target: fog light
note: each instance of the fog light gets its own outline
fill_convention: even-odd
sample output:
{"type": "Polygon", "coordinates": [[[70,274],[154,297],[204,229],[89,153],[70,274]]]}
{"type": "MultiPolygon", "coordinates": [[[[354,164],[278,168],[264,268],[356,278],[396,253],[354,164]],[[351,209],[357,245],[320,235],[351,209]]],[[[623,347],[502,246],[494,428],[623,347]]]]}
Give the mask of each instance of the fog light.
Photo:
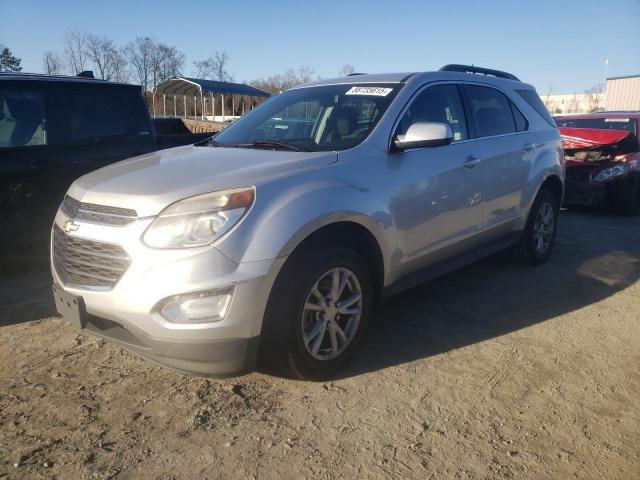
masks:
{"type": "Polygon", "coordinates": [[[164,300],[160,302],[159,310],[162,316],[172,323],[199,323],[221,321],[227,314],[230,306],[234,291],[234,287],[229,287],[224,289],[214,290],[210,290],[189,294],[177,295],[164,300]]]}

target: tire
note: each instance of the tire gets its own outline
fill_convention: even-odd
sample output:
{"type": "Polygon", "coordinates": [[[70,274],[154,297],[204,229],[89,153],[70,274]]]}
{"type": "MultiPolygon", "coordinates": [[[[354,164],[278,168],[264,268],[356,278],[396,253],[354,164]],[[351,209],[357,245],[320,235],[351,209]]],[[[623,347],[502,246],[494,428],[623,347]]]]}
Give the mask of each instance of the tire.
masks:
{"type": "Polygon", "coordinates": [[[287,376],[306,379],[321,380],[330,377],[345,366],[352,357],[370,320],[374,307],[374,290],[369,272],[362,257],[352,249],[338,244],[326,245],[317,243],[292,254],[278,276],[271,293],[265,314],[261,339],[261,357],[287,376]],[[336,303],[331,288],[337,270],[339,284],[345,283],[336,303]],[[353,304],[344,306],[339,310],[340,302],[351,301],[360,293],[361,298],[353,304]],[[324,297],[326,308],[321,304],[324,297]],[[354,314],[357,309],[360,313],[354,314]]]}
{"type": "Polygon", "coordinates": [[[549,190],[543,187],[539,192],[530,211],[525,228],[517,245],[515,246],[513,251],[515,259],[518,263],[535,266],[545,263],[550,256],[555,240],[557,228],[559,209],[558,200],[554,194],[549,190]],[[550,213],[553,217],[549,220],[545,220],[550,213]],[[542,240],[539,238],[542,234],[542,240]],[[541,249],[541,240],[543,244],[541,249]],[[543,223],[542,228],[540,223],[543,223]]]}

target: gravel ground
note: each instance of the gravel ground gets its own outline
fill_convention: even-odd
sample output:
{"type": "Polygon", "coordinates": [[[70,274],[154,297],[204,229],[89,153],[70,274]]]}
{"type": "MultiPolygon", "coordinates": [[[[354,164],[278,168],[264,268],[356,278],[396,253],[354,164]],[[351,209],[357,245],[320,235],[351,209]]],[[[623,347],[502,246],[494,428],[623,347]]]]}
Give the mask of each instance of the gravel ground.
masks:
{"type": "Polygon", "coordinates": [[[180,479],[185,478],[462,478],[639,479],[640,472],[640,220],[581,212],[563,212],[556,250],[548,264],[535,269],[513,266],[501,254],[389,299],[375,321],[354,364],[335,381],[315,383],[287,380],[262,372],[225,380],[197,378],[163,370],[99,339],[79,333],[52,314],[48,274],[42,267],[11,269],[0,282],[0,478],[180,479]]]}

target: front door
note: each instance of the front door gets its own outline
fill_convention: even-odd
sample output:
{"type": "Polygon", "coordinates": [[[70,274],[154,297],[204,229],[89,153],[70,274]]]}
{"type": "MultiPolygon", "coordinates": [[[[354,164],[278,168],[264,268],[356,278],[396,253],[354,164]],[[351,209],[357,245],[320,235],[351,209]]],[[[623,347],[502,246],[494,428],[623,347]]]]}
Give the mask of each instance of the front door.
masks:
{"type": "Polygon", "coordinates": [[[449,146],[415,149],[389,155],[389,169],[396,180],[390,208],[398,230],[398,247],[401,254],[399,275],[436,263],[440,260],[472,248],[478,243],[477,234],[482,226],[483,193],[479,154],[475,141],[469,141],[469,131],[459,89],[455,84],[438,84],[426,88],[416,96],[404,114],[394,135],[405,133],[410,125],[416,122],[428,122],[449,123],[455,138],[449,146]]]}

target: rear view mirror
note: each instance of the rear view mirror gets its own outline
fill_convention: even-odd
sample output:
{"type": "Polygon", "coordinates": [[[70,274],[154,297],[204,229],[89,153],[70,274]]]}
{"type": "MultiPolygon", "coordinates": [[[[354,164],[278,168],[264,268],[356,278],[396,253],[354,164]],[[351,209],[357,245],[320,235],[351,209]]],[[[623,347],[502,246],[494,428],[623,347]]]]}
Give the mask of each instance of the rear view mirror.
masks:
{"type": "Polygon", "coordinates": [[[405,135],[396,135],[393,142],[395,149],[401,151],[414,148],[421,148],[441,146],[449,144],[453,141],[453,134],[449,124],[428,122],[418,122],[410,125],[405,135]]]}

